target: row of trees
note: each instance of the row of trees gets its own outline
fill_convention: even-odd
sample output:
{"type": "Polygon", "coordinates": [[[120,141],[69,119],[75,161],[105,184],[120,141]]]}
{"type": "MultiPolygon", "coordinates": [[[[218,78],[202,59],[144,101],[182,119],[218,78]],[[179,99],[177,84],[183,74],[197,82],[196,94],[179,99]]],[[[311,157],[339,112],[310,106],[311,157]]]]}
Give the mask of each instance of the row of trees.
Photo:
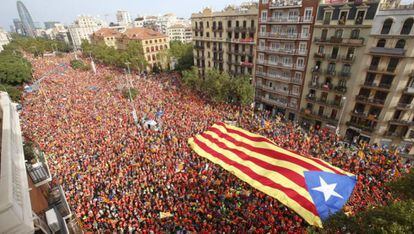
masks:
{"type": "Polygon", "coordinates": [[[123,68],[127,67],[126,63],[129,62],[130,69],[142,71],[146,69],[147,63],[145,59],[144,54],[143,48],[140,42],[136,41],[132,41],[127,44],[126,50],[118,50],[112,47],[109,47],[103,43],[93,44],[89,43],[87,40],[83,40],[81,47],[84,55],[89,55],[93,57],[96,61],[102,63],[106,65],[119,67],[123,68]]]}
{"type": "Polygon", "coordinates": [[[171,41],[170,44],[170,49],[168,55],[169,53],[170,58],[175,58],[177,62],[175,69],[175,70],[180,71],[189,70],[194,64],[193,49],[193,45],[190,43],[183,43],[180,41],[171,41]]]}
{"type": "Polygon", "coordinates": [[[30,53],[36,56],[41,56],[45,53],[54,52],[54,51],[59,52],[66,53],[70,51],[71,49],[69,45],[62,41],[46,39],[44,38],[38,38],[24,37],[17,34],[13,34],[12,36],[13,40],[4,48],[11,50],[22,50],[26,52],[30,53]]]}
{"type": "Polygon", "coordinates": [[[199,75],[197,67],[193,67],[189,70],[182,71],[182,80],[184,85],[205,95],[210,99],[215,102],[224,102],[233,103],[239,105],[248,105],[252,103],[253,99],[254,90],[250,82],[250,78],[248,76],[232,77],[227,73],[221,72],[215,69],[208,70],[203,78],[199,75]]]}

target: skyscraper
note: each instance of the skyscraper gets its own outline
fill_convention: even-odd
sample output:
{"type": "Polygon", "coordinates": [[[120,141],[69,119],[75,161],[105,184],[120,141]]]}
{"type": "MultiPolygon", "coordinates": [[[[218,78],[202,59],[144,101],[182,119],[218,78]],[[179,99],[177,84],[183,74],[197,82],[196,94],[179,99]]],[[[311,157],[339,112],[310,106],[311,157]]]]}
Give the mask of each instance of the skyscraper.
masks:
{"type": "Polygon", "coordinates": [[[25,6],[21,1],[17,1],[17,8],[21,22],[23,26],[24,31],[23,33],[27,36],[34,37],[35,35],[35,28],[33,20],[29,12],[25,6]]]}

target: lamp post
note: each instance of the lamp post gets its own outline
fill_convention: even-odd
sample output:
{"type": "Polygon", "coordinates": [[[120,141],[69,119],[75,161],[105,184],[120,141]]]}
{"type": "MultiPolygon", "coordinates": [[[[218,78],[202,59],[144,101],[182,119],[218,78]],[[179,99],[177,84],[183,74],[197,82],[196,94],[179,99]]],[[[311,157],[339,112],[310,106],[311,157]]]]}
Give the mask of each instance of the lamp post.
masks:
{"type": "Polygon", "coordinates": [[[341,101],[343,105],[342,108],[338,122],[336,130],[336,134],[339,135],[339,131],[340,125],[342,120],[346,105],[347,101],[347,98],[344,96],[343,96],[341,101]]]}
{"type": "Polygon", "coordinates": [[[132,64],[128,61],[124,63],[127,67],[128,74],[126,74],[127,83],[129,83],[128,91],[129,93],[129,97],[132,109],[132,113],[135,124],[138,124],[138,119],[135,107],[132,99],[132,95],[131,91],[132,83],[130,79],[131,72],[130,71],[130,66],[128,65],[132,64]]]}

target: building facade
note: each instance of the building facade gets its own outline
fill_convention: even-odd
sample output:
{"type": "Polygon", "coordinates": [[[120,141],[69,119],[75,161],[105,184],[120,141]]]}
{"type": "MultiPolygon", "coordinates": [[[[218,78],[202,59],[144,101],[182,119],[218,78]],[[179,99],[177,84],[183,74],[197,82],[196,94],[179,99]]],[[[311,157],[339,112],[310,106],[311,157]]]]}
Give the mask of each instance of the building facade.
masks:
{"type": "Polygon", "coordinates": [[[192,33],[191,26],[187,26],[182,24],[177,24],[173,25],[167,29],[167,34],[171,42],[172,41],[179,41],[183,43],[191,43],[192,41],[192,33]]]}
{"type": "Polygon", "coordinates": [[[235,76],[246,75],[252,78],[254,65],[258,8],[256,3],[242,5],[238,7],[229,6],[222,11],[214,12],[208,8],[199,13],[192,14],[191,19],[192,23],[194,50],[194,63],[199,69],[199,74],[204,76],[208,69],[215,69],[227,72],[235,76]]]}
{"type": "Polygon", "coordinates": [[[113,48],[118,49],[118,41],[122,35],[120,32],[114,29],[108,28],[102,28],[92,34],[91,38],[91,42],[97,44],[95,43],[103,42],[108,46],[113,48]]]}
{"type": "Polygon", "coordinates": [[[28,158],[24,156],[22,136],[16,104],[12,103],[7,93],[0,91],[0,108],[1,134],[1,148],[0,163],[1,167],[0,188],[0,233],[43,233],[47,234],[52,233],[82,233],[79,223],[73,217],[64,192],[60,185],[54,185],[50,184],[52,177],[47,161],[43,154],[35,153],[34,158],[28,158]]]}
{"type": "Polygon", "coordinates": [[[124,11],[118,10],[116,14],[117,21],[119,25],[126,26],[128,26],[132,24],[132,21],[130,15],[128,11],[124,11]]]}
{"type": "Polygon", "coordinates": [[[405,153],[409,153],[414,141],[414,105],[413,101],[414,93],[414,5],[401,5],[395,2],[391,4],[381,4],[374,20],[367,44],[366,52],[361,61],[363,68],[353,89],[353,96],[349,99],[351,108],[344,119],[346,126],[340,131],[350,139],[357,139],[388,146],[393,145],[398,146],[405,153]]]}
{"type": "Polygon", "coordinates": [[[72,44],[75,49],[79,49],[83,40],[86,40],[90,42],[90,37],[93,33],[106,26],[106,23],[99,19],[94,18],[89,16],[81,16],[77,18],[77,19],[74,23],[68,27],[68,29],[71,39],[72,44]]]}
{"type": "Polygon", "coordinates": [[[363,1],[358,2],[341,2],[322,4],[319,5],[313,33],[312,44],[309,55],[309,59],[301,102],[301,119],[304,124],[308,125],[315,125],[323,127],[328,127],[334,131],[338,131],[345,128],[346,116],[351,110],[353,105],[352,101],[355,95],[355,87],[361,79],[361,73],[363,69],[364,60],[364,56],[374,18],[378,8],[379,1],[363,1]]]}
{"type": "Polygon", "coordinates": [[[22,26],[23,31],[23,35],[31,37],[35,37],[36,35],[35,30],[36,32],[36,29],[32,18],[30,14],[25,5],[21,1],[17,1],[17,8],[20,19],[22,26]]]}
{"type": "Polygon", "coordinates": [[[161,68],[168,68],[167,52],[169,48],[169,38],[165,35],[150,29],[144,28],[130,28],[123,32],[122,33],[114,29],[108,28],[102,28],[93,34],[91,38],[92,43],[98,43],[103,42],[107,45],[121,50],[126,50],[129,42],[134,41],[138,41],[141,43],[144,54],[146,60],[148,65],[146,70],[150,70],[157,66],[161,68]]]}
{"type": "Polygon", "coordinates": [[[313,28],[313,23],[317,12],[318,0],[278,0],[274,1],[262,0],[259,6],[259,27],[256,64],[255,84],[256,90],[255,101],[258,108],[270,111],[274,114],[278,113],[282,114],[292,120],[297,120],[299,113],[300,98],[302,94],[308,60],[308,56],[311,45],[311,41],[313,28]]]}
{"type": "Polygon", "coordinates": [[[0,53],[3,49],[3,45],[4,46],[8,44],[10,40],[9,38],[9,34],[2,28],[0,28],[0,53]]]}

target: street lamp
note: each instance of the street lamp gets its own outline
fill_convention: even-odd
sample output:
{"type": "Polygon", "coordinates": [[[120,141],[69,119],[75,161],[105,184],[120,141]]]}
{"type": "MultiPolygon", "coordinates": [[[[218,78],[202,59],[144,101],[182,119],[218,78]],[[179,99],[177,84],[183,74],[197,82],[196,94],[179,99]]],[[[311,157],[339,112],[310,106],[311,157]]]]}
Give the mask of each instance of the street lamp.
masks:
{"type": "MultiPolygon", "coordinates": [[[[133,109],[132,113],[135,124],[138,124],[138,119],[135,107],[132,99],[132,95],[131,91],[132,83],[130,79],[130,74],[131,74],[129,65],[132,64],[128,61],[124,63],[127,67],[128,74],[126,74],[127,84],[128,82],[129,84],[128,90],[129,94],[129,97],[132,109],[133,109]]],[[[126,71],[124,72],[126,73],[126,71]]]]}
{"type": "Polygon", "coordinates": [[[347,101],[347,98],[344,96],[343,96],[341,101],[343,105],[342,108],[340,116],[338,122],[336,130],[336,134],[339,135],[339,131],[340,125],[342,120],[346,105],[347,101]]]}

